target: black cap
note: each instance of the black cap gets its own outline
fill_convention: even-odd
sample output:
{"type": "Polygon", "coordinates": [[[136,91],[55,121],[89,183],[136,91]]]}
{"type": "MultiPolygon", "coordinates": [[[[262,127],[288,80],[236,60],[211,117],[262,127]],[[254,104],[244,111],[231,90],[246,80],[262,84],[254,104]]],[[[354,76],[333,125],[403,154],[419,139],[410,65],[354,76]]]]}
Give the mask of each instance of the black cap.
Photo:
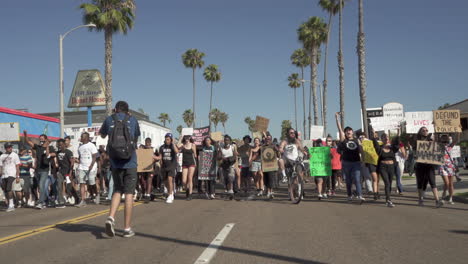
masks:
{"type": "Polygon", "coordinates": [[[4,144],[4,147],[5,149],[9,147],[13,147],[14,146],[10,143],[8,142],[4,144]]]}
{"type": "Polygon", "coordinates": [[[251,143],[252,139],[249,135],[247,135],[243,137],[243,142],[245,139],[249,139],[249,143],[251,143]]]}

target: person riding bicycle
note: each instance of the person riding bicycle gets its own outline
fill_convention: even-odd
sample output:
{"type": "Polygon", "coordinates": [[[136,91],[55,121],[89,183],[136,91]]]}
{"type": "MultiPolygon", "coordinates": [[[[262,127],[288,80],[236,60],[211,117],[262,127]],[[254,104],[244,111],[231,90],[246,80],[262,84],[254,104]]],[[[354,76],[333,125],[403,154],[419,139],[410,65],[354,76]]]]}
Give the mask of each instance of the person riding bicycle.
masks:
{"type": "MultiPolygon", "coordinates": [[[[281,157],[279,161],[279,165],[283,176],[283,182],[287,181],[285,169],[287,167],[291,167],[297,162],[302,154],[307,155],[307,154],[303,148],[300,139],[298,139],[298,133],[293,128],[289,128],[287,131],[286,139],[281,141],[279,148],[279,152],[281,153],[281,157]]],[[[296,166],[296,170],[300,177],[303,178],[304,170],[304,166],[296,166]]]]}

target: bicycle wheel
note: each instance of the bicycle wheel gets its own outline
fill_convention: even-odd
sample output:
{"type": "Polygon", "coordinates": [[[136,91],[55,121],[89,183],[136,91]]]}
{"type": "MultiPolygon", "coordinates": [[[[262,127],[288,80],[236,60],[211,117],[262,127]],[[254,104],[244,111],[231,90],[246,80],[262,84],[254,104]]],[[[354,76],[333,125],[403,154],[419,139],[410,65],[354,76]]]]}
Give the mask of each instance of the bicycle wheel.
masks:
{"type": "Polygon", "coordinates": [[[289,193],[291,202],[294,204],[298,204],[301,202],[303,194],[303,189],[304,185],[303,184],[303,180],[297,173],[293,173],[289,179],[290,192],[289,193]]]}

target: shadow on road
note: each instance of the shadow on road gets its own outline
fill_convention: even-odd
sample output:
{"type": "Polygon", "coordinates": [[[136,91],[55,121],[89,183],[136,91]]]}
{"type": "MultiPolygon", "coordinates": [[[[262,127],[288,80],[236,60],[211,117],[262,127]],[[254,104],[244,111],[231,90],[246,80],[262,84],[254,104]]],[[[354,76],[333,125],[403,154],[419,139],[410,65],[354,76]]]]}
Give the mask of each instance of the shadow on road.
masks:
{"type": "Polygon", "coordinates": [[[111,239],[109,238],[104,236],[104,228],[102,227],[92,225],[84,224],[61,224],[56,226],[57,229],[67,232],[89,232],[97,238],[95,239],[111,239]]]}
{"type": "Polygon", "coordinates": [[[450,232],[458,234],[463,234],[468,235],[468,230],[450,230],[450,232]]]}

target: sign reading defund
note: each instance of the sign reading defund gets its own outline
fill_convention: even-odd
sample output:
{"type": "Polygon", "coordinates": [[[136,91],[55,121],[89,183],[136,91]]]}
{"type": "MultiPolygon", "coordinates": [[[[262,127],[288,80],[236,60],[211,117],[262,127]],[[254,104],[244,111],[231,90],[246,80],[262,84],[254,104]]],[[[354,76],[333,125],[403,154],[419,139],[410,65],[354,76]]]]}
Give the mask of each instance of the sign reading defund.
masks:
{"type": "Polygon", "coordinates": [[[429,164],[440,165],[444,164],[445,159],[444,161],[445,150],[444,145],[440,143],[432,141],[422,141],[418,140],[417,142],[416,155],[416,162],[429,164]]]}
{"type": "Polygon", "coordinates": [[[435,132],[438,133],[445,133],[462,132],[461,130],[460,115],[460,111],[458,110],[435,110],[433,112],[435,132]]]}

